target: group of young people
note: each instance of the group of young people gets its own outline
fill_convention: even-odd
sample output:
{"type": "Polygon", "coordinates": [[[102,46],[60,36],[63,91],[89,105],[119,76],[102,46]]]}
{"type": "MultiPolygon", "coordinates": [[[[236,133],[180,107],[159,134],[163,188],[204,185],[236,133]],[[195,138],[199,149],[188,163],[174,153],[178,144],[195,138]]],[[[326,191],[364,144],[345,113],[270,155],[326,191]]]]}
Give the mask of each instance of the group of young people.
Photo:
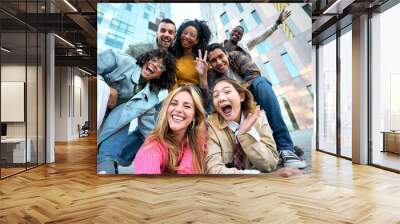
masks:
{"type": "Polygon", "coordinates": [[[306,168],[306,162],[298,156],[287,128],[283,120],[277,99],[270,82],[262,76],[260,70],[252,60],[249,50],[270,36],[284,20],[290,16],[290,12],[283,10],[274,24],[259,36],[251,40],[245,48],[239,44],[244,32],[243,27],[238,26],[233,29],[229,40],[225,40],[223,44],[217,43],[209,44],[211,33],[205,21],[193,20],[186,20],[176,29],[174,22],[169,19],[164,19],[159,23],[155,43],[131,45],[124,55],[111,50],[107,50],[98,54],[98,119],[98,146],[97,169],[99,174],[118,174],[118,165],[129,166],[133,160],[134,174],[162,174],[166,173],[187,174],[255,174],[275,171],[281,161],[283,167],[277,172],[284,176],[302,173],[298,169],[306,168]],[[167,88],[169,95],[160,102],[159,91],[167,88]]]}

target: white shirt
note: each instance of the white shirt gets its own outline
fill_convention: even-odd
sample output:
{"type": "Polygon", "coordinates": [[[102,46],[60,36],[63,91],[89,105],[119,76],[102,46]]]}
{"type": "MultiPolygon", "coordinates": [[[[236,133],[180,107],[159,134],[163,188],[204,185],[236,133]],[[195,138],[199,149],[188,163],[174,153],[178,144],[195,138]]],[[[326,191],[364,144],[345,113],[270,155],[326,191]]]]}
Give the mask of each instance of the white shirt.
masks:
{"type": "Polygon", "coordinates": [[[110,93],[110,88],[105,82],[100,79],[97,79],[97,131],[101,125],[103,121],[104,117],[107,107],[107,105],[110,93]]]}
{"type": "MultiPolygon", "coordinates": [[[[242,112],[241,117],[240,124],[234,121],[230,121],[228,122],[228,126],[233,132],[235,136],[235,143],[238,143],[237,136],[237,131],[242,123],[243,123],[244,119],[244,116],[242,112]]],[[[260,142],[261,138],[257,130],[256,130],[253,125],[250,130],[247,133],[253,137],[257,142],[260,142]]]]}

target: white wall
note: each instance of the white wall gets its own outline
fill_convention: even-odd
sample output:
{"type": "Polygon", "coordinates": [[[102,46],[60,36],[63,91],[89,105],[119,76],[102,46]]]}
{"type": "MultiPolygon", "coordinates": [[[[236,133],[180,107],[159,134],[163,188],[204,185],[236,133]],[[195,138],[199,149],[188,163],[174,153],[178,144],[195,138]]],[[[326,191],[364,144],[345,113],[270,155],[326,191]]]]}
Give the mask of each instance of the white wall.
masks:
{"type": "MultiPolygon", "coordinates": [[[[1,81],[9,81],[13,82],[15,81],[22,82],[26,82],[25,78],[27,70],[29,76],[31,74],[36,74],[36,67],[30,66],[25,67],[25,65],[10,64],[8,65],[1,65],[1,81]]],[[[7,130],[7,137],[25,137],[25,127],[26,122],[7,122],[8,125],[7,130]]],[[[36,108],[36,88],[27,88],[28,91],[27,96],[27,103],[31,108],[27,111],[29,112],[33,111],[32,107],[36,108]],[[34,104],[30,103],[34,102],[34,104]]],[[[37,117],[36,113],[27,113],[27,118],[28,122],[36,121],[37,117]]],[[[29,123],[28,128],[28,138],[31,128],[36,131],[36,125],[29,123]]],[[[36,80],[29,79],[29,85],[36,86],[36,80]]],[[[1,110],[7,110],[10,108],[1,108],[1,110]]],[[[33,110],[36,111],[36,109],[33,110]]]]}
{"type": "MultiPolygon", "coordinates": [[[[20,113],[21,111],[24,115],[26,111],[26,120],[19,122],[7,122],[7,137],[12,138],[25,138],[25,134],[29,140],[30,139],[32,160],[34,163],[38,157],[39,158],[39,163],[44,163],[44,159],[45,141],[44,136],[45,132],[44,127],[45,123],[44,112],[44,75],[42,71],[42,67],[29,65],[27,66],[19,64],[5,64],[1,66],[2,81],[19,82],[24,82],[26,86],[26,107],[24,101],[20,113]],[[37,158],[37,154],[39,154],[37,158]]],[[[2,112],[13,113],[12,108],[8,107],[1,107],[2,112]]],[[[20,90],[20,94],[24,94],[24,90],[20,90]]],[[[7,96],[2,95],[2,98],[7,96]]]]}
{"type": "Polygon", "coordinates": [[[83,125],[85,121],[88,121],[88,78],[86,77],[81,76],[81,75],[80,71],[77,75],[77,70],[75,70],[73,88],[74,90],[72,98],[75,99],[73,103],[74,107],[72,110],[72,116],[71,125],[72,129],[71,132],[72,138],[77,138],[79,134],[77,128],[78,124],[83,125]]]}
{"type": "Polygon", "coordinates": [[[56,80],[55,87],[56,85],[55,98],[55,120],[56,128],[55,141],[68,141],[79,138],[78,128],[78,124],[83,125],[88,119],[88,78],[77,69],[70,67],[56,67],[56,80]]]}

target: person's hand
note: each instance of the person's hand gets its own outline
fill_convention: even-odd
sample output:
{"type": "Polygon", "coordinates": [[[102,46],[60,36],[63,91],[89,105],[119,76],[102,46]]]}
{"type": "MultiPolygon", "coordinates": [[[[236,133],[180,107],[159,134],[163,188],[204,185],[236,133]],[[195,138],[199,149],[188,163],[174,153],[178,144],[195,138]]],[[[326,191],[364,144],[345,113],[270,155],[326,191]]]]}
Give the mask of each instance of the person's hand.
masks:
{"type": "Polygon", "coordinates": [[[253,112],[255,113],[249,113],[243,122],[240,126],[238,130],[237,134],[240,135],[249,131],[254,124],[258,118],[260,114],[260,106],[257,106],[255,111],[253,112]]]}
{"type": "Polygon", "coordinates": [[[204,56],[203,58],[202,53],[200,49],[199,48],[198,53],[199,57],[196,57],[196,61],[195,59],[196,65],[196,70],[200,77],[201,78],[205,76],[206,77],[208,69],[207,56],[207,51],[205,51],[204,56]]]}
{"type": "Polygon", "coordinates": [[[246,169],[248,170],[243,170],[243,174],[260,174],[262,173],[258,170],[252,169],[246,169]]]}
{"type": "Polygon", "coordinates": [[[282,10],[276,22],[278,25],[282,23],[291,15],[291,11],[282,10]]]}
{"type": "Polygon", "coordinates": [[[117,90],[111,87],[109,87],[110,89],[110,94],[107,104],[108,108],[112,109],[113,108],[116,106],[118,98],[118,94],[117,90]]]}
{"type": "Polygon", "coordinates": [[[274,172],[274,176],[275,175],[282,177],[289,177],[291,176],[300,175],[304,173],[300,170],[296,168],[282,167],[284,168],[279,168],[278,170],[274,172]]]}

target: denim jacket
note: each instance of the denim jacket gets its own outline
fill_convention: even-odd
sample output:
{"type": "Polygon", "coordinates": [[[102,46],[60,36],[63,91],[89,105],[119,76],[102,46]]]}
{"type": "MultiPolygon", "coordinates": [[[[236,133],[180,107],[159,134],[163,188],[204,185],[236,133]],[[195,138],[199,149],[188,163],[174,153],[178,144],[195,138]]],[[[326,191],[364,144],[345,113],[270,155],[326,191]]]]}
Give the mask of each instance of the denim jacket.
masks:
{"type": "Polygon", "coordinates": [[[148,133],[155,127],[155,115],[156,111],[154,107],[159,102],[158,93],[151,91],[149,83],[148,82],[141,91],[134,95],[133,94],[134,88],[138,85],[141,74],[141,67],[136,64],[136,60],[132,57],[124,54],[119,54],[109,49],[98,54],[97,65],[98,78],[102,79],[110,86],[114,88],[118,91],[119,99],[116,107],[112,109],[103,122],[98,134],[98,144],[99,144],[119,130],[132,122],[136,117],[138,120],[138,128],[144,138],[147,137],[148,133]]]}

